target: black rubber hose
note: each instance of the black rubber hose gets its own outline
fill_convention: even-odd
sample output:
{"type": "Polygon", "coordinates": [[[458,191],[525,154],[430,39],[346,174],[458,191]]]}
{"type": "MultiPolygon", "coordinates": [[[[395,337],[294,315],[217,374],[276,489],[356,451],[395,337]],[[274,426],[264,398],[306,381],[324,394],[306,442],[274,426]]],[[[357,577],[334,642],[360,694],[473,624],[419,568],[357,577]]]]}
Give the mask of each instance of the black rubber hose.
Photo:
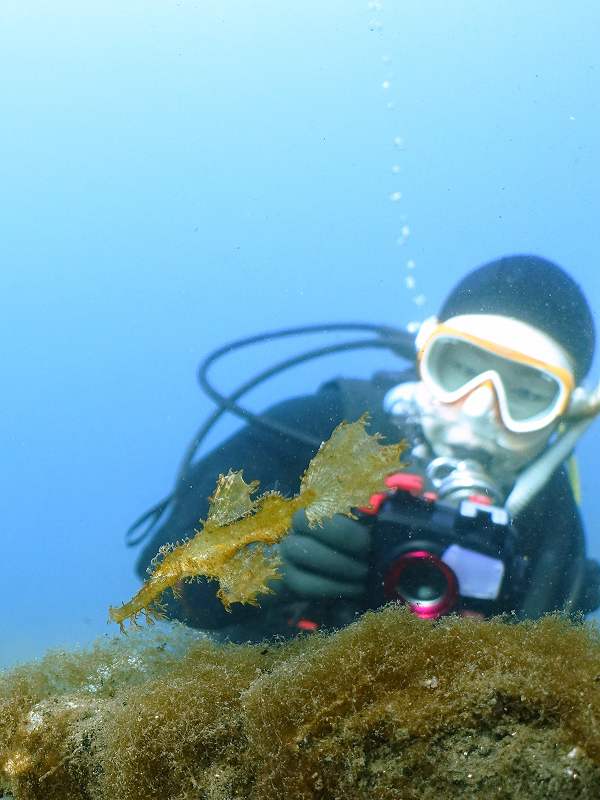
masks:
{"type": "Polygon", "coordinates": [[[281,362],[257,376],[242,387],[234,395],[226,396],[217,391],[208,380],[206,373],[211,364],[205,361],[199,374],[199,381],[205,393],[219,406],[221,411],[229,411],[251,424],[311,446],[318,446],[322,443],[314,437],[307,435],[301,431],[255,414],[237,404],[236,399],[265,380],[287,369],[324,356],[346,351],[362,349],[391,349],[390,341],[385,339],[369,339],[367,340],[356,340],[342,344],[326,346],[309,351],[281,362]]]}
{"type": "MultiPolygon", "coordinates": [[[[197,432],[185,452],[177,475],[176,486],[186,473],[199,447],[219,418],[228,410],[251,424],[255,424],[284,436],[294,438],[313,447],[321,445],[314,438],[276,422],[258,416],[238,405],[236,401],[249,391],[275,375],[309,360],[338,352],[367,348],[387,348],[409,361],[414,359],[414,336],[408,332],[387,326],[381,326],[368,323],[333,323],[287,328],[243,338],[227,344],[210,353],[201,364],[198,371],[198,378],[203,391],[219,405],[197,432]],[[317,333],[338,332],[336,331],[360,330],[377,334],[380,338],[361,340],[322,347],[285,360],[251,378],[227,397],[217,391],[208,380],[207,373],[211,366],[222,357],[239,349],[273,339],[317,333]]],[[[124,535],[127,546],[134,546],[147,537],[157,524],[169,506],[175,494],[175,490],[135,520],[124,535]],[[136,536],[132,535],[147,523],[150,523],[136,536]]]]}

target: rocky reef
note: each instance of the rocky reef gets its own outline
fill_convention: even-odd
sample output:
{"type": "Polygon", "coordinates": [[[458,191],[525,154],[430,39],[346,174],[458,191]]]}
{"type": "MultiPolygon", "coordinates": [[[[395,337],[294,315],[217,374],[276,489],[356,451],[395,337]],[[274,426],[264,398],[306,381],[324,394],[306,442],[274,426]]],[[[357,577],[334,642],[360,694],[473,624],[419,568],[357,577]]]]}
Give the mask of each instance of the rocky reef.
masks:
{"type": "Polygon", "coordinates": [[[484,622],[450,617],[434,622],[422,621],[396,605],[366,615],[341,632],[312,634],[291,642],[241,646],[218,644],[180,626],[162,626],[106,641],[85,652],[49,654],[39,662],[18,667],[0,676],[0,788],[20,800],[193,800],[310,800],[404,800],[438,798],[600,798],[600,637],[595,627],[552,616],[536,622],[517,623],[499,619],[484,622]]]}

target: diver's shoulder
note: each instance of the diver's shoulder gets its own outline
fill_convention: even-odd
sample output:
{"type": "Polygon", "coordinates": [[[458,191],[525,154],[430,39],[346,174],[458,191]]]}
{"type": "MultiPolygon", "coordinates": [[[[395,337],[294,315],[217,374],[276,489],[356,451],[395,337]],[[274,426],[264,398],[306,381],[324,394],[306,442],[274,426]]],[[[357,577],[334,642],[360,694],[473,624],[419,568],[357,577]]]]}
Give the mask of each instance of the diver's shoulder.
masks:
{"type": "Polygon", "coordinates": [[[391,426],[389,416],[384,409],[384,400],[387,394],[394,386],[415,379],[414,370],[393,371],[380,371],[375,373],[369,378],[338,377],[321,385],[318,393],[323,397],[335,397],[340,420],[354,421],[367,412],[371,415],[371,427],[388,436],[396,436],[396,431],[391,426]]]}
{"type": "Polygon", "coordinates": [[[383,398],[390,389],[400,384],[416,380],[416,372],[412,367],[401,371],[377,371],[368,378],[362,378],[339,376],[328,380],[320,386],[318,392],[323,393],[335,392],[350,395],[377,397],[383,398]]]}

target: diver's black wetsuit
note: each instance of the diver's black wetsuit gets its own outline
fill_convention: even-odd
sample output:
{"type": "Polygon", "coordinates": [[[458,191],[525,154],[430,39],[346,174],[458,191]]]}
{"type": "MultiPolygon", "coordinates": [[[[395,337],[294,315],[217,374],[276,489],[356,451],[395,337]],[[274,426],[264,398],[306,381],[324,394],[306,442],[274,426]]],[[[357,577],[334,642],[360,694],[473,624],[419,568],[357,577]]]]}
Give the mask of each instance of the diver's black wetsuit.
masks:
{"type": "MultiPolygon", "coordinates": [[[[243,469],[245,480],[260,480],[260,491],[277,490],[285,495],[295,494],[299,487],[299,480],[316,449],[260,427],[250,425],[245,427],[193,466],[177,488],[173,507],[169,516],[142,551],[137,563],[138,574],[144,579],[149,564],[161,545],[191,536],[200,519],[206,517],[209,497],[214,490],[218,476],[232,469],[243,469]]],[[[371,380],[336,380],[326,383],[313,395],[288,400],[269,409],[264,416],[314,436],[319,442],[328,439],[333,429],[343,420],[352,421],[367,410],[371,413],[370,431],[380,431],[389,443],[402,439],[402,431],[382,409],[384,394],[399,382],[414,379],[414,373],[378,374],[371,380]]],[[[197,628],[212,630],[233,641],[259,640],[272,635],[293,635],[298,631],[297,622],[305,616],[309,604],[294,597],[284,589],[274,595],[261,597],[261,607],[234,605],[231,612],[226,612],[216,597],[217,584],[212,581],[184,584],[181,601],[166,597],[169,615],[197,628]]],[[[569,580],[574,544],[583,541],[582,523],[565,470],[560,468],[552,477],[545,488],[515,522],[525,542],[525,549],[534,562],[543,550],[545,532],[552,529],[569,531],[559,568],[539,562],[538,581],[554,581],[553,595],[557,600],[536,610],[535,596],[530,605],[530,613],[534,616],[561,604],[563,593],[560,582],[569,580]]],[[[341,626],[351,621],[365,606],[346,600],[328,601],[320,605],[320,620],[327,626],[341,626]]]]}

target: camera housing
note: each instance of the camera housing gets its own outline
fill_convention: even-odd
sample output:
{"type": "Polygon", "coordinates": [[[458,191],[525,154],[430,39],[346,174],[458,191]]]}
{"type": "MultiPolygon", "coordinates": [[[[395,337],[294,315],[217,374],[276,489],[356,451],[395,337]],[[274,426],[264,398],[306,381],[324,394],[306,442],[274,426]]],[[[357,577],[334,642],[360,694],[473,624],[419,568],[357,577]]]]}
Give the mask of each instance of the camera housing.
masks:
{"type": "Polygon", "coordinates": [[[377,608],[388,602],[397,601],[404,603],[420,618],[435,619],[449,612],[487,617],[520,609],[527,585],[528,559],[519,549],[519,535],[504,508],[483,502],[485,498],[464,499],[457,505],[446,503],[429,494],[423,495],[397,488],[379,498],[372,519],[373,546],[368,593],[368,607],[377,608]]]}

